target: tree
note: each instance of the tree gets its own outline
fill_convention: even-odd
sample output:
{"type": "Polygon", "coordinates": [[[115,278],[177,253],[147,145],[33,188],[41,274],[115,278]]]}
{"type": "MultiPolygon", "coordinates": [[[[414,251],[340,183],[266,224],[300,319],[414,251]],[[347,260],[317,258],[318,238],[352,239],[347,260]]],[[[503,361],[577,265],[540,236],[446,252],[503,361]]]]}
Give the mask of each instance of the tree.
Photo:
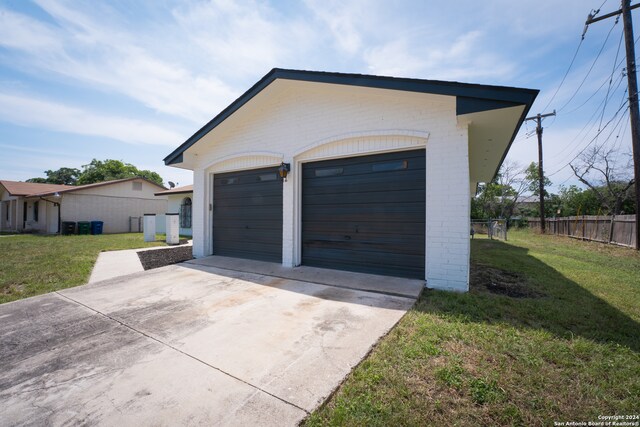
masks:
{"type": "Polygon", "coordinates": [[[513,214],[519,199],[522,195],[530,186],[530,178],[527,174],[527,170],[516,162],[505,161],[502,165],[496,177],[489,183],[479,185],[477,195],[472,201],[472,217],[477,219],[496,218],[504,218],[509,219],[513,214]]]}
{"type": "Polygon", "coordinates": [[[63,167],[57,170],[48,170],[44,172],[48,178],[32,178],[26,181],[28,182],[41,183],[57,184],[68,185],[76,185],[76,182],[80,173],[80,169],[63,167]]]}
{"type": "MultiPolygon", "coordinates": [[[[525,179],[528,184],[527,190],[531,192],[535,196],[540,196],[539,178],[540,174],[539,173],[538,166],[537,162],[533,162],[526,168],[525,175],[525,179]]],[[[550,196],[546,189],[551,186],[552,182],[545,176],[544,178],[545,196],[544,194],[545,199],[550,196]]]]}
{"type": "Polygon", "coordinates": [[[560,188],[559,201],[560,216],[593,215],[603,214],[602,213],[601,205],[595,193],[590,189],[584,190],[574,185],[568,187],[562,186],[560,188]]]}
{"type": "Polygon", "coordinates": [[[77,180],[80,174],[80,169],[63,167],[55,171],[49,170],[45,171],[47,178],[48,183],[68,185],[76,185],[77,180]]]}
{"type": "Polygon", "coordinates": [[[47,180],[44,178],[38,177],[34,177],[36,178],[31,178],[26,180],[26,182],[33,183],[47,183],[47,180]]]}
{"type": "Polygon", "coordinates": [[[102,161],[94,159],[88,165],[83,165],[83,170],[78,177],[77,184],[81,185],[107,181],[111,180],[138,177],[142,177],[163,186],[163,181],[161,177],[158,173],[148,170],[140,170],[131,164],[116,160],[109,159],[102,161]]]}
{"type": "Polygon", "coordinates": [[[570,166],[576,177],[593,192],[602,206],[606,209],[606,214],[618,215],[622,212],[623,206],[633,205],[634,197],[634,185],[632,157],[629,153],[621,154],[614,148],[606,148],[602,145],[583,152],[570,166]]]}

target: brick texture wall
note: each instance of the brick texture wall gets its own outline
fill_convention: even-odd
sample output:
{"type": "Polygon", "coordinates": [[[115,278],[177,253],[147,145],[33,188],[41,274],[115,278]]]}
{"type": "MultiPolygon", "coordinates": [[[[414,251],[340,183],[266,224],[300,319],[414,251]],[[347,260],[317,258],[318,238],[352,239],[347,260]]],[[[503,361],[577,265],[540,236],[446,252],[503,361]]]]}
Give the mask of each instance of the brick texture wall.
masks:
{"type": "Polygon", "coordinates": [[[193,222],[194,256],[199,257],[211,254],[211,219],[209,207],[213,197],[211,185],[212,173],[276,165],[283,161],[292,163],[292,170],[283,190],[283,265],[296,266],[300,260],[299,236],[300,184],[297,172],[302,162],[321,159],[419,148],[425,146],[427,163],[426,228],[426,278],[428,287],[461,291],[468,290],[469,242],[468,234],[470,201],[467,127],[456,120],[454,97],[302,82],[289,82],[279,85],[277,80],[271,89],[265,90],[184,154],[195,162],[193,222]]]}

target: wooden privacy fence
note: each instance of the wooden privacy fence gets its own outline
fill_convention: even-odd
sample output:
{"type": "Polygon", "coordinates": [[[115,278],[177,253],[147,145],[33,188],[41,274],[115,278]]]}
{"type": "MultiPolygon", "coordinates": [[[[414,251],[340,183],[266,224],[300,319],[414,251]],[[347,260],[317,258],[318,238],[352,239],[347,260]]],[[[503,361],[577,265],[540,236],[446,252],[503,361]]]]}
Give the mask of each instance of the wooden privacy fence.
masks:
{"type": "MultiPolygon", "coordinates": [[[[554,218],[547,218],[545,222],[547,233],[593,241],[631,247],[635,247],[635,215],[601,216],[585,215],[583,216],[577,216],[554,218]]],[[[540,229],[540,218],[528,218],[528,223],[530,228],[540,229]]]]}

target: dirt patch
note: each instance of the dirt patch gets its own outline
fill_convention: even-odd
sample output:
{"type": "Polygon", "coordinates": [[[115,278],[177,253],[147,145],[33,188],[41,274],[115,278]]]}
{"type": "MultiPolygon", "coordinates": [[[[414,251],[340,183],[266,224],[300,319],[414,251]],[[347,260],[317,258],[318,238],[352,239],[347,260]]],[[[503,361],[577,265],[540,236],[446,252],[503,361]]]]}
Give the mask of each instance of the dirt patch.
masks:
{"type": "Polygon", "coordinates": [[[470,286],[472,290],[485,291],[495,294],[503,295],[514,298],[539,298],[545,296],[543,293],[533,287],[523,275],[516,273],[506,271],[485,265],[472,262],[470,274],[470,286]]]}
{"type": "Polygon", "coordinates": [[[193,259],[192,250],[192,246],[178,246],[176,247],[166,248],[153,250],[141,251],[137,253],[143,267],[146,270],[157,268],[193,259]]]}

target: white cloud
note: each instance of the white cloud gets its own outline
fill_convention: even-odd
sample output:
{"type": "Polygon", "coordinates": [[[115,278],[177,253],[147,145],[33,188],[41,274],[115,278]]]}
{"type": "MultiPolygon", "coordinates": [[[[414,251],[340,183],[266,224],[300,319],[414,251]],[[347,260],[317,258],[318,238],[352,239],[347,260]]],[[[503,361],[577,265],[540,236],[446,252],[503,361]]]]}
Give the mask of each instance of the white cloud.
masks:
{"type": "Polygon", "coordinates": [[[92,16],[55,1],[40,0],[39,5],[55,19],[58,26],[49,26],[17,13],[7,13],[4,19],[13,23],[0,30],[3,39],[16,41],[3,43],[6,47],[17,50],[23,55],[15,62],[24,70],[30,70],[33,74],[53,73],[63,76],[76,84],[79,82],[97,90],[121,93],[158,112],[175,116],[200,124],[212,117],[238,95],[237,91],[215,76],[211,69],[200,70],[184,66],[175,59],[163,59],[164,38],[171,38],[170,34],[160,34],[152,39],[149,45],[144,45],[144,40],[136,36],[135,29],[127,28],[125,22],[113,10],[96,7],[92,16]]]}
{"type": "Polygon", "coordinates": [[[199,57],[206,64],[214,69],[217,75],[221,75],[233,80],[246,76],[255,76],[256,72],[261,74],[276,66],[281,66],[282,62],[288,60],[292,51],[304,46],[310,38],[306,28],[295,18],[287,20],[276,11],[264,4],[253,1],[243,2],[216,0],[211,2],[188,3],[177,8],[172,12],[177,24],[176,30],[186,38],[183,42],[195,57],[199,57]]]}
{"type": "Polygon", "coordinates": [[[0,7],[0,46],[15,49],[21,49],[42,54],[52,50],[61,50],[61,45],[55,36],[55,32],[48,26],[36,20],[24,15],[16,13],[0,7]]]}
{"type": "MultiPolygon", "coordinates": [[[[333,0],[306,0],[305,3],[309,8],[315,14],[316,18],[326,26],[333,37],[336,47],[340,50],[348,54],[356,54],[361,48],[363,44],[363,37],[359,26],[365,22],[366,4],[359,2],[348,2],[333,0]]],[[[317,33],[322,35],[322,30],[317,33]]]]}
{"type": "Polygon", "coordinates": [[[490,51],[482,50],[483,40],[483,34],[478,31],[471,31],[463,34],[447,43],[435,43],[427,45],[423,43],[424,37],[413,37],[401,36],[387,43],[368,50],[364,56],[371,73],[376,74],[413,77],[418,76],[431,79],[472,81],[480,79],[506,79],[515,72],[515,65],[508,60],[490,51]]]}
{"type": "Polygon", "coordinates": [[[17,95],[0,93],[0,120],[23,126],[35,127],[49,130],[76,134],[111,138],[127,143],[175,146],[184,140],[185,136],[170,130],[165,126],[156,125],[130,118],[105,115],[85,110],[80,108],[72,107],[46,100],[17,95]]]}

